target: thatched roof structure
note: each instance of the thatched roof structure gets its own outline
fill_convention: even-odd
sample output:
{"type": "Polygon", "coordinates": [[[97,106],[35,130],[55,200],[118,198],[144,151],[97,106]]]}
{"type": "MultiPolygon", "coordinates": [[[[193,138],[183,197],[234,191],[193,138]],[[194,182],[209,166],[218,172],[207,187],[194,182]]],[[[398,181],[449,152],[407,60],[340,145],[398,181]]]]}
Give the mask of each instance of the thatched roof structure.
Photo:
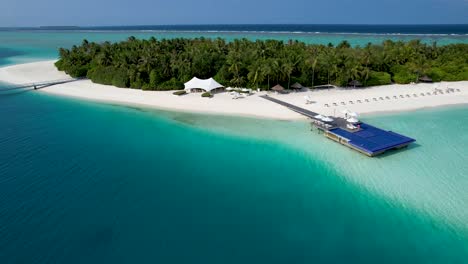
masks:
{"type": "Polygon", "coordinates": [[[278,92],[286,90],[283,88],[285,87],[280,86],[282,85],[277,84],[276,86],[272,87],[272,91],[273,90],[278,92]]]}
{"type": "Polygon", "coordinates": [[[356,80],[353,80],[349,82],[348,85],[349,86],[355,87],[359,87],[362,86],[362,83],[356,80]]]}
{"type": "Polygon", "coordinates": [[[294,82],[294,84],[290,86],[290,88],[297,89],[302,89],[303,87],[301,84],[296,82],[295,84],[294,82]]]}
{"type": "Polygon", "coordinates": [[[433,81],[431,78],[426,75],[419,78],[420,83],[421,82],[432,83],[433,81]]]}

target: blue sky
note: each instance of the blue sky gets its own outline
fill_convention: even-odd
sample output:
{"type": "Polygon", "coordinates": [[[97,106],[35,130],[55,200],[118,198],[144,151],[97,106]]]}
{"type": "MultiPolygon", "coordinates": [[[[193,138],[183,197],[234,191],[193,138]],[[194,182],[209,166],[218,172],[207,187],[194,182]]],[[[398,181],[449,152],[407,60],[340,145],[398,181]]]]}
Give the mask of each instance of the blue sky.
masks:
{"type": "Polygon", "coordinates": [[[82,0],[75,1],[59,0],[2,0],[0,22],[0,27],[23,26],[40,26],[69,25],[88,26],[182,24],[280,24],[284,23],[305,24],[446,24],[454,23],[463,24],[468,23],[468,0],[316,0],[241,0],[233,1],[211,0],[82,0]]]}

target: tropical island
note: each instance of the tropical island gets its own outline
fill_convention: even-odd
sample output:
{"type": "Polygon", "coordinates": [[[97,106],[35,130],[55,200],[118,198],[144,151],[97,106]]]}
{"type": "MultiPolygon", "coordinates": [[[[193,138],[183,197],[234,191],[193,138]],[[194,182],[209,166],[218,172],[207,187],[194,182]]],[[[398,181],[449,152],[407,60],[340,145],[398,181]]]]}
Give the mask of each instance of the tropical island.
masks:
{"type": "Polygon", "coordinates": [[[269,118],[282,120],[303,119],[301,115],[261,98],[266,95],[320,114],[335,116],[346,109],[363,114],[383,112],[406,111],[430,107],[467,104],[468,97],[468,44],[458,44],[439,46],[435,44],[429,45],[416,40],[408,42],[386,41],[380,45],[369,44],[364,47],[352,46],[345,41],[338,45],[311,45],[296,41],[283,42],[274,40],[254,41],[243,39],[228,42],[222,39],[155,39],[139,40],[131,36],[127,41],[116,43],[107,42],[97,43],[85,41],[79,46],[74,46],[70,49],[60,49],[59,59],[21,64],[0,68],[0,79],[13,84],[33,83],[77,77],[86,77],[78,81],[48,86],[38,91],[64,96],[176,111],[269,118]],[[212,78],[227,90],[232,90],[227,86],[240,87],[234,90],[247,90],[248,94],[237,96],[238,92],[217,92],[212,100],[210,93],[187,93],[186,83],[196,77],[206,79],[212,78]],[[284,89],[285,93],[276,93],[278,87],[284,89]],[[366,87],[356,89],[357,85],[366,87]]]}
{"type": "Polygon", "coordinates": [[[424,44],[418,40],[406,42],[388,40],[379,45],[369,43],[364,47],[352,47],[346,40],[336,46],[309,44],[292,40],[287,43],[275,40],[261,40],[251,41],[243,38],[229,42],[222,39],[208,39],[204,38],[188,39],[138,39],[130,37],[126,41],[115,43],[106,42],[96,43],[84,40],[80,46],[74,46],[70,49],[61,48],[59,52],[60,59],[55,64],[58,69],[74,77],[87,77],[95,83],[147,90],[173,90],[182,89],[185,82],[196,76],[203,79],[212,77],[220,83],[237,87],[251,87],[265,90],[278,83],[288,88],[293,83],[297,82],[310,87],[327,84],[342,86],[370,86],[384,85],[393,83],[406,84],[417,82],[423,77],[427,80],[440,81],[459,81],[468,80],[468,44],[454,44],[442,46],[424,44]]]}

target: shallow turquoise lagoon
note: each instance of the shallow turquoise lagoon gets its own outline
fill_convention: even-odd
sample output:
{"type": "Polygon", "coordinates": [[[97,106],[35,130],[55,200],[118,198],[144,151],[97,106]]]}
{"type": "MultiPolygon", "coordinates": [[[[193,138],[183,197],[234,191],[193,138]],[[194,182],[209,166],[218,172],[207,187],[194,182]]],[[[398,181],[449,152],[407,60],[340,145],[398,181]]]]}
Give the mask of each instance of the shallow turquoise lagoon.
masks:
{"type": "Polygon", "coordinates": [[[71,100],[33,92],[3,92],[0,96],[0,223],[0,257],[3,263],[261,263],[403,263],[462,263],[468,256],[467,216],[465,206],[468,199],[463,189],[467,187],[465,163],[467,136],[453,137],[452,127],[460,129],[467,124],[466,108],[415,112],[410,114],[368,118],[374,123],[387,126],[418,139],[418,144],[408,150],[377,159],[363,157],[310,131],[307,123],[176,113],[71,100]],[[428,127],[435,135],[430,137],[428,127]]]}

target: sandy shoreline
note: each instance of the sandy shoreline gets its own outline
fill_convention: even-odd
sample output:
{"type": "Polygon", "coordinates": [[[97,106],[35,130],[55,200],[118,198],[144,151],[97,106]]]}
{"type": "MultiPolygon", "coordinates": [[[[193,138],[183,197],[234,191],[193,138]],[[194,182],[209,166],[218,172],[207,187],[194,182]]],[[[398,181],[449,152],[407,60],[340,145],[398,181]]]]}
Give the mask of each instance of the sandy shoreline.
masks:
{"type": "MultiPolygon", "coordinates": [[[[269,93],[269,95],[285,101],[325,115],[341,115],[341,110],[348,109],[362,114],[400,112],[426,108],[453,105],[468,104],[468,81],[460,82],[446,82],[435,84],[391,85],[358,89],[337,89],[301,92],[279,95],[269,93]],[[307,105],[304,96],[308,95],[315,102],[307,105]],[[445,93],[426,95],[432,93],[436,87],[445,93]],[[460,91],[449,93],[444,92],[448,87],[460,91]]],[[[124,89],[105,85],[95,84],[88,80],[74,82],[53,86],[42,89],[39,91],[63,96],[74,97],[92,100],[142,106],[168,110],[188,112],[246,116],[286,120],[304,119],[301,115],[259,97],[267,92],[261,92],[242,99],[233,100],[229,93],[218,93],[211,99],[203,98],[198,94],[190,94],[182,96],[174,96],[171,91],[145,91],[133,89],[124,89]]],[[[64,73],[57,71],[52,61],[43,61],[0,68],[0,81],[16,84],[61,79],[69,77],[64,73]]]]}

